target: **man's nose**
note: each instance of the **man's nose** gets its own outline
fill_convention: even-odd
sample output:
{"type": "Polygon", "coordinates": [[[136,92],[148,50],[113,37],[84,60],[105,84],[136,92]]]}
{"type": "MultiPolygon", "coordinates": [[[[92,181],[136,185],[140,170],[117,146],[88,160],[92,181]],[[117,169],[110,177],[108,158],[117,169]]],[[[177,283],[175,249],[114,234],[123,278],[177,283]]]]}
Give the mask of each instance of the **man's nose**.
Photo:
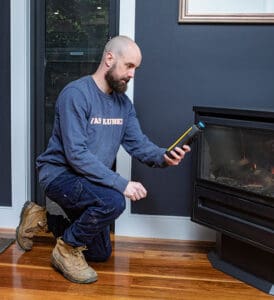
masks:
{"type": "Polygon", "coordinates": [[[130,78],[134,78],[135,73],[135,69],[131,69],[130,71],[129,69],[128,76],[130,78]]]}

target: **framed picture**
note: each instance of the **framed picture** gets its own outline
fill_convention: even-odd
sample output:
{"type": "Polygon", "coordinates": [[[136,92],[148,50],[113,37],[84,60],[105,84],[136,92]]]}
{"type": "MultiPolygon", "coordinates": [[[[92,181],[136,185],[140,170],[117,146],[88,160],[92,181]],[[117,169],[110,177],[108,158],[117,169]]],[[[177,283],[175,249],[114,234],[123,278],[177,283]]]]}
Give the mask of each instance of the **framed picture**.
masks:
{"type": "Polygon", "coordinates": [[[191,23],[203,22],[205,23],[209,22],[232,23],[230,22],[239,23],[274,23],[274,0],[179,0],[179,22],[182,23],[186,22],[191,23]]]}

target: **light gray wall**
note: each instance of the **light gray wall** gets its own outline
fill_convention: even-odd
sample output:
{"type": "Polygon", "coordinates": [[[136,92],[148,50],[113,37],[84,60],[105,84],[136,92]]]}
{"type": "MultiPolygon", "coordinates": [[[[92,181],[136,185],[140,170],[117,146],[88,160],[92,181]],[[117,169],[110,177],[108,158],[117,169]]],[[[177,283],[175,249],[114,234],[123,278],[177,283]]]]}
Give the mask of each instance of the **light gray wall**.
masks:
{"type": "MultiPolygon", "coordinates": [[[[23,205],[25,201],[30,200],[30,183],[29,179],[30,169],[30,129],[29,122],[30,118],[29,87],[29,43],[30,39],[29,30],[29,0],[9,0],[10,8],[10,49],[5,58],[7,61],[10,57],[10,76],[8,79],[10,83],[10,88],[11,92],[9,105],[10,111],[5,117],[9,118],[9,123],[4,123],[7,125],[1,127],[1,135],[6,130],[10,130],[9,134],[5,133],[5,139],[1,139],[1,147],[10,147],[9,152],[10,162],[6,161],[0,165],[2,173],[1,180],[11,182],[11,189],[8,196],[11,205],[3,207],[0,202],[0,228],[9,228],[14,229],[18,225],[20,213],[23,205]],[[10,170],[4,167],[5,164],[9,166],[10,170]]],[[[1,93],[1,108],[4,100],[1,93]]],[[[3,198],[3,190],[1,190],[2,194],[1,198],[3,198]]]]}

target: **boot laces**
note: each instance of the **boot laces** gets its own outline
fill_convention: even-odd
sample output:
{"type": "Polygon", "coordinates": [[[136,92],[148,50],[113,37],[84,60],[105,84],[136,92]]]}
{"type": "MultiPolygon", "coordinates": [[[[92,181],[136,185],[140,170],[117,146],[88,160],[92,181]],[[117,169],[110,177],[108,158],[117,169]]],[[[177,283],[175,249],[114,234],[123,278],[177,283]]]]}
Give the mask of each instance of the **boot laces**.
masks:
{"type": "Polygon", "coordinates": [[[81,268],[86,268],[87,266],[87,264],[83,254],[82,251],[87,250],[87,247],[85,246],[81,246],[79,247],[73,248],[71,251],[71,252],[75,259],[75,263],[81,268]]]}
{"type": "Polygon", "coordinates": [[[47,226],[47,221],[45,220],[41,220],[43,221],[38,221],[36,225],[37,226],[30,227],[25,230],[26,233],[30,233],[33,232],[34,234],[40,231],[44,231],[45,230],[47,226]]]}
{"type": "Polygon", "coordinates": [[[85,246],[81,246],[79,247],[73,248],[72,251],[73,255],[78,256],[78,257],[83,256],[83,253],[81,253],[85,250],[87,250],[87,247],[85,246]]]}

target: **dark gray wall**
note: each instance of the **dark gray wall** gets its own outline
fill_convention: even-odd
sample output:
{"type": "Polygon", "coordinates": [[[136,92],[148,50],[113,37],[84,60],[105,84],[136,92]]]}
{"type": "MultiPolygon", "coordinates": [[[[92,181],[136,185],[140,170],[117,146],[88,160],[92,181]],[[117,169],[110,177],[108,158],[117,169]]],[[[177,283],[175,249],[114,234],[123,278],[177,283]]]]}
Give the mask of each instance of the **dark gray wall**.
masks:
{"type": "Polygon", "coordinates": [[[10,0],[1,0],[0,21],[0,89],[1,93],[0,102],[0,119],[1,123],[0,136],[0,168],[1,172],[0,189],[1,193],[0,202],[0,206],[11,206],[11,144],[10,112],[10,44],[10,0]]]}
{"type": "MultiPolygon", "coordinates": [[[[194,115],[192,109],[193,105],[264,109],[274,109],[274,25],[234,24],[178,24],[178,0],[137,0],[136,5],[136,40],[143,52],[143,60],[141,68],[137,71],[135,79],[135,106],[144,132],[158,145],[166,147],[185,129],[193,123],[194,115]]],[[[133,204],[132,212],[137,213],[184,216],[190,215],[191,203],[191,178],[192,166],[191,159],[195,159],[189,155],[184,161],[180,167],[163,170],[151,169],[135,161],[133,163],[132,176],[134,180],[141,181],[149,191],[147,199],[133,204]]]]}

